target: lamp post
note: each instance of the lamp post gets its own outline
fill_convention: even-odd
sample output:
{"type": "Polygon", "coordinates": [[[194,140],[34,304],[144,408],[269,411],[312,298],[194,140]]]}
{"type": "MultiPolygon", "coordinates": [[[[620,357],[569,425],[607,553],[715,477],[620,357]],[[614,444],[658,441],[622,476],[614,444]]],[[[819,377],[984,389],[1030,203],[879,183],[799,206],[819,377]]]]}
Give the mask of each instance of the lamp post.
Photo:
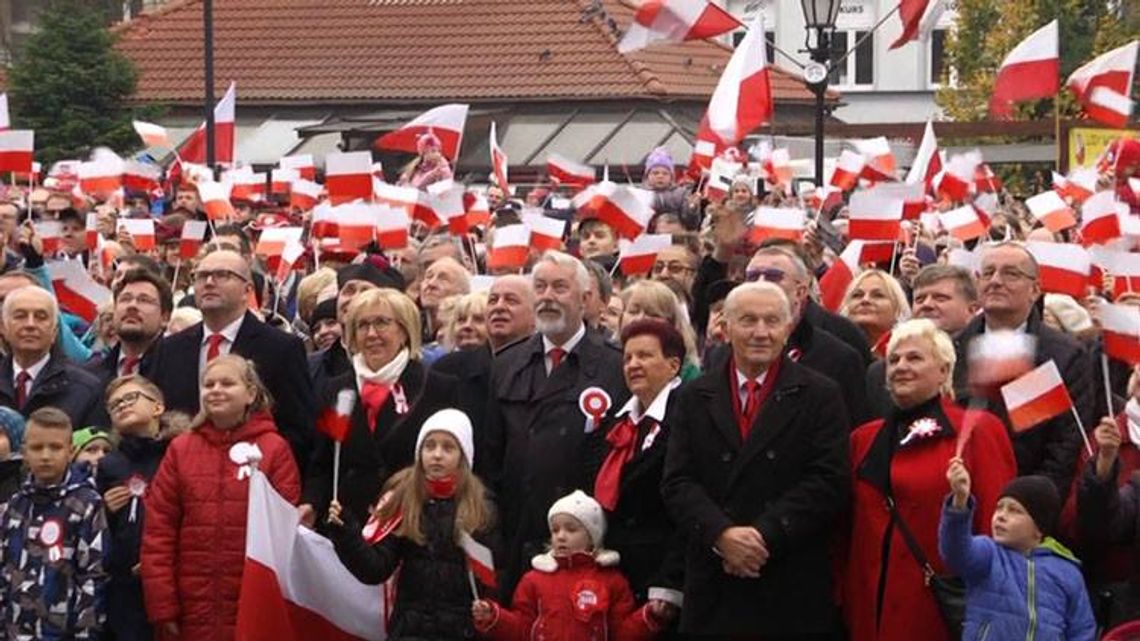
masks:
{"type": "Polygon", "coordinates": [[[815,181],[818,187],[823,185],[824,133],[824,101],[828,85],[828,77],[832,52],[832,40],[841,0],[801,0],[805,21],[805,52],[809,53],[812,62],[803,69],[804,78],[815,97],[815,181]],[[814,30],[815,36],[813,45],[812,34],[814,30]]]}
{"type": "Polygon", "coordinates": [[[204,83],[204,104],[206,147],[206,164],[213,172],[215,169],[216,150],[215,146],[214,93],[213,0],[204,0],[203,5],[204,83]]]}

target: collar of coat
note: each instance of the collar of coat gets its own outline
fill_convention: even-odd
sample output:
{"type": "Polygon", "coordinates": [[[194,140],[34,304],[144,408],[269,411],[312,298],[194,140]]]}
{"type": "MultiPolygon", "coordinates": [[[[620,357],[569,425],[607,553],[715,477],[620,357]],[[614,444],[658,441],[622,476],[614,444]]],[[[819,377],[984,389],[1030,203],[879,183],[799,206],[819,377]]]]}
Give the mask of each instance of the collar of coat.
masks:
{"type": "Polygon", "coordinates": [[[946,414],[943,404],[945,401],[941,395],[936,395],[927,401],[907,410],[896,408],[883,422],[866,454],[857,466],[857,475],[886,495],[891,494],[890,479],[890,468],[893,457],[898,449],[909,450],[922,442],[934,439],[955,438],[957,433],[946,414]],[[914,424],[921,420],[933,420],[937,425],[937,431],[927,436],[911,439],[905,446],[900,443],[914,424]]]}
{"type": "Polygon", "coordinates": [[[530,562],[534,569],[544,573],[554,573],[560,569],[585,566],[614,567],[620,563],[620,554],[614,550],[600,549],[592,553],[577,553],[567,557],[557,557],[549,552],[534,556],[530,562]]]}

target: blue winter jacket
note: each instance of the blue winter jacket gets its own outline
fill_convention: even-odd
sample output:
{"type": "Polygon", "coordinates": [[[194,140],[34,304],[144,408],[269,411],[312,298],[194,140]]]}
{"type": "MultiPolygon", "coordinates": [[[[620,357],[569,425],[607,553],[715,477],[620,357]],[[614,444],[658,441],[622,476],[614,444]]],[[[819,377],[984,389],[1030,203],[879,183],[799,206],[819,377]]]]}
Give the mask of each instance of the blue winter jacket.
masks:
{"type": "Polygon", "coordinates": [[[939,552],[951,572],[963,578],[967,587],[966,617],[962,639],[966,641],[1095,641],[1096,626],[1077,559],[1056,540],[1049,538],[1027,555],[1001,545],[988,536],[971,536],[974,500],[971,496],[966,509],[955,509],[948,496],[943,506],[939,535],[939,552]]]}

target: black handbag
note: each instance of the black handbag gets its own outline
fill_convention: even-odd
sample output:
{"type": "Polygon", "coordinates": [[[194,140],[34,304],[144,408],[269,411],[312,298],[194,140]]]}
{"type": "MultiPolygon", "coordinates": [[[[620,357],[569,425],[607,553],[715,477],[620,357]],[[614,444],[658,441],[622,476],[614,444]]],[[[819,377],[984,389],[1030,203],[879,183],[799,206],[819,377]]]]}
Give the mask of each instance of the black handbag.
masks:
{"type": "Polygon", "coordinates": [[[893,497],[888,495],[886,501],[892,520],[897,526],[911,554],[922,569],[925,584],[932,592],[942,618],[950,634],[950,639],[961,639],[966,607],[966,587],[961,577],[937,575],[913,534],[897,510],[893,497]]]}

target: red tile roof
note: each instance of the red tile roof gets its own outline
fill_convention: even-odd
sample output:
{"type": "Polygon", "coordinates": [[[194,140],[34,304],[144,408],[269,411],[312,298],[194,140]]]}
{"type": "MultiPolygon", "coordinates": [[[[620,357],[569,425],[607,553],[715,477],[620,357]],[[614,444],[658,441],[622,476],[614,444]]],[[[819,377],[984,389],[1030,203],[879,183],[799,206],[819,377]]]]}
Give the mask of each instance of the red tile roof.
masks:
{"type": "MultiPolygon", "coordinates": [[[[231,79],[237,82],[239,101],[246,104],[412,102],[639,98],[678,99],[708,99],[729,56],[729,48],[707,41],[647,49],[624,57],[616,51],[616,40],[604,17],[591,10],[592,0],[215,0],[215,74],[219,96],[231,79]]],[[[193,102],[201,99],[203,45],[201,0],[176,0],[164,7],[121,26],[118,48],[134,61],[141,72],[136,97],[142,101],[193,102]]],[[[810,102],[812,95],[793,75],[777,69],[773,75],[773,91],[778,101],[810,102]]],[[[621,26],[628,25],[633,11],[620,0],[601,0],[606,15],[621,26]]]]}

